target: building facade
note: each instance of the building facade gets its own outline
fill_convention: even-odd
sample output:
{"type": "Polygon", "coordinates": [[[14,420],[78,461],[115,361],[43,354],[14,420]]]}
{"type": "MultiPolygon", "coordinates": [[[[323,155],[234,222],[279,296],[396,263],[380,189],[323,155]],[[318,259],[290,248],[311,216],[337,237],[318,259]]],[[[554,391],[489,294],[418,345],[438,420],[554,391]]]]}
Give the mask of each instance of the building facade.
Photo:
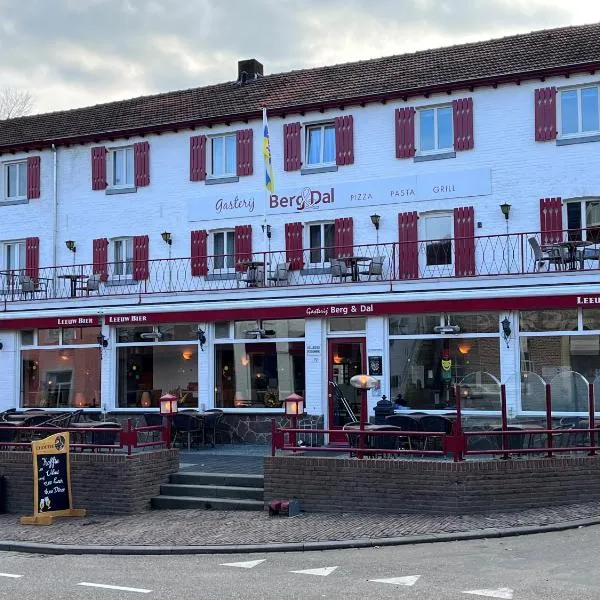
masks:
{"type": "Polygon", "coordinates": [[[157,408],[160,395],[174,392],[185,407],[224,409],[241,439],[263,439],[261,422],[283,411],[282,402],[293,391],[305,397],[308,414],[325,426],[341,426],[357,413],[358,397],[348,382],[354,374],[370,372],[381,384],[369,393],[370,412],[383,394],[412,409],[443,412],[453,407],[451,385],[461,383],[466,410],[497,415],[500,382],[505,383],[510,416],[539,414],[544,408],[544,382],[553,385],[553,409],[561,416],[587,412],[587,385],[600,376],[600,170],[600,54],[595,45],[600,25],[586,25],[357,63],[265,76],[257,61],[241,61],[236,82],[0,122],[1,215],[0,312],[0,409],[41,407],[138,414],[157,408]],[[262,107],[267,109],[275,188],[265,190],[262,107]],[[337,382],[348,403],[340,402],[329,382],[337,382]]]}

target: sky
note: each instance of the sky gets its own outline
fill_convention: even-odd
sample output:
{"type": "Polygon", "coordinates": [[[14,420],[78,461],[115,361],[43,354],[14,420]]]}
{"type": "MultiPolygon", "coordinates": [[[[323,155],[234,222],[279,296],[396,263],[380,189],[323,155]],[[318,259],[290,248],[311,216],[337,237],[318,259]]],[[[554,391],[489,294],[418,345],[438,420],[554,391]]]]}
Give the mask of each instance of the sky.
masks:
{"type": "Polygon", "coordinates": [[[237,60],[256,57],[264,66],[265,74],[371,58],[561,26],[600,21],[600,2],[593,0],[413,0],[0,0],[0,86],[27,90],[34,96],[35,112],[61,110],[142,95],[201,86],[237,79],[237,60]]]}

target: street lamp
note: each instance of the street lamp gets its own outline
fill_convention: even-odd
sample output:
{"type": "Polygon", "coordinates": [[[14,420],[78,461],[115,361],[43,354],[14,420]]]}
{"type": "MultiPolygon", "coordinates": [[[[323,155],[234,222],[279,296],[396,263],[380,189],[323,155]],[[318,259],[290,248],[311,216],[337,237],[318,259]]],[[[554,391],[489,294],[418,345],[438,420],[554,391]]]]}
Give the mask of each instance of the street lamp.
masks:
{"type": "MultiPolygon", "coordinates": [[[[291,424],[291,428],[295,431],[297,428],[297,417],[304,414],[304,398],[292,392],[285,400],[285,415],[290,418],[291,424]]],[[[290,443],[295,449],[296,445],[296,431],[290,433],[290,443]]]]}
{"type": "MultiPolygon", "coordinates": [[[[378,384],[378,380],[371,376],[364,374],[360,374],[353,376],[350,380],[350,384],[356,388],[362,390],[361,399],[360,429],[363,433],[368,420],[367,397],[367,391],[377,386],[378,384]]],[[[364,435],[359,435],[359,448],[364,449],[365,439],[364,435]]],[[[362,459],[362,454],[358,452],[357,457],[362,459]]]]}
{"type": "Polygon", "coordinates": [[[166,418],[166,426],[163,430],[163,440],[169,449],[171,446],[171,421],[174,415],[178,413],[177,397],[168,393],[160,397],[160,415],[166,418]]]}

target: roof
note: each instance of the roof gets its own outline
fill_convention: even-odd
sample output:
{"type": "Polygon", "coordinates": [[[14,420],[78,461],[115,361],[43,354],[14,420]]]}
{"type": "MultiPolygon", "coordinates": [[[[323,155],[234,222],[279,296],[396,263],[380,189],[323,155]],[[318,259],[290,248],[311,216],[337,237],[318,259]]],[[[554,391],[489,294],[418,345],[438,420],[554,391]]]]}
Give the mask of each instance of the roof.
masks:
{"type": "Polygon", "coordinates": [[[268,107],[270,114],[282,114],[349,104],[412,96],[424,93],[520,80],[529,77],[557,74],[600,68],[600,23],[539,31],[502,38],[356,62],[269,75],[242,84],[233,82],[136,98],[65,111],[35,115],[0,122],[0,151],[40,148],[54,144],[89,141],[213,123],[258,118],[262,106],[268,107]]]}

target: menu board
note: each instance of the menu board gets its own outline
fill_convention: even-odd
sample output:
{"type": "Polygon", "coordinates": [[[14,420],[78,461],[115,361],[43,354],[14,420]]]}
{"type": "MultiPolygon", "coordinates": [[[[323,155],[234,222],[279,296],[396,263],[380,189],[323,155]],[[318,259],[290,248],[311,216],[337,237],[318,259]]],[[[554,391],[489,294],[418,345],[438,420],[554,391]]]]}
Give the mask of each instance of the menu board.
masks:
{"type": "Polygon", "coordinates": [[[73,509],[70,476],[69,433],[65,432],[55,434],[42,440],[32,442],[34,501],[34,516],[21,518],[21,524],[51,524],[54,517],[63,516],[85,516],[86,510],[73,509]]]}

